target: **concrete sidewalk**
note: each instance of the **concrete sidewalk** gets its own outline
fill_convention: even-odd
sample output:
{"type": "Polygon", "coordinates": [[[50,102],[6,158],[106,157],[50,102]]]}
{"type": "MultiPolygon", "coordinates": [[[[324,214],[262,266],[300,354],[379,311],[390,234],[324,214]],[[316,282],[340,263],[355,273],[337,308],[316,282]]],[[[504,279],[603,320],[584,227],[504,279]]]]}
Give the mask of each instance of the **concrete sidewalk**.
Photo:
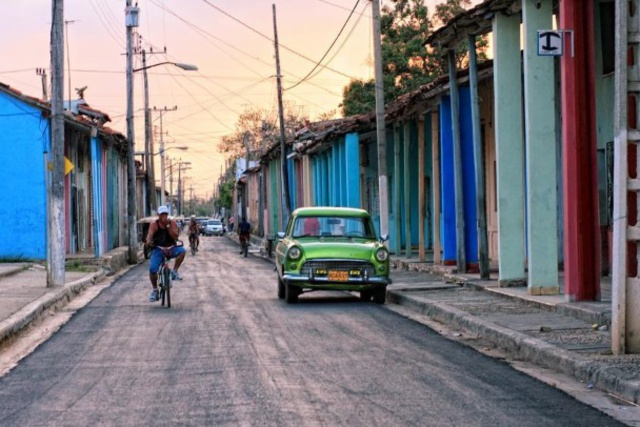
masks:
{"type": "MultiPolygon", "coordinates": [[[[36,263],[0,263],[0,346],[7,343],[17,334],[49,310],[61,308],[89,286],[99,282],[108,275],[114,274],[126,266],[127,247],[114,249],[96,261],[91,256],[91,264],[83,271],[65,271],[65,286],[47,287],[47,273],[45,267],[36,263]]],[[[87,257],[77,256],[78,265],[85,264],[79,260],[87,257]]],[[[67,259],[68,263],[74,259],[67,259]]]]}
{"type": "MultiPolygon", "coordinates": [[[[587,388],[594,387],[635,403],[640,402],[640,354],[612,356],[610,335],[611,301],[579,303],[567,303],[562,295],[548,296],[529,296],[526,287],[512,288],[500,288],[496,277],[488,281],[479,279],[479,275],[456,274],[452,268],[435,267],[427,263],[421,264],[411,260],[397,258],[392,260],[395,267],[392,277],[394,282],[388,289],[388,303],[400,305],[448,326],[468,331],[509,353],[514,359],[522,360],[569,375],[584,383],[587,388]]],[[[603,284],[603,296],[607,291],[606,280],[603,284]]]]}

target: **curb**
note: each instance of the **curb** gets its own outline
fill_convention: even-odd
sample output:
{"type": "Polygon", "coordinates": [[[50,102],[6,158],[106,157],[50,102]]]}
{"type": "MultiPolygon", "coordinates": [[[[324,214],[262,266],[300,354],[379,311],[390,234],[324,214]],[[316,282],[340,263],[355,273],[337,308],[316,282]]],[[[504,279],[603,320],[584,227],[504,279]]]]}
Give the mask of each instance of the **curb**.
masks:
{"type": "Polygon", "coordinates": [[[21,272],[29,268],[30,264],[25,264],[23,265],[17,266],[10,269],[8,269],[2,272],[0,272],[0,278],[8,277],[21,272]]]}
{"type": "Polygon", "coordinates": [[[13,337],[30,324],[42,316],[47,309],[52,308],[58,308],[67,304],[76,295],[88,287],[97,283],[106,277],[106,272],[102,269],[101,271],[93,273],[73,282],[68,283],[61,287],[54,288],[49,292],[24,307],[12,315],[7,319],[0,322],[0,345],[2,345],[13,337]]]}
{"type": "Polygon", "coordinates": [[[640,402],[640,381],[625,380],[611,372],[610,368],[600,366],[586,358],[524,334],[496,325],[444,304],[422,298],[418,299],[397,291],[389,291],[387,295],[389,302],[409,308],[438,322],[463,329],[483,337],[518,358],[574,377],[581,381],[592,383],[597,388],[636,403],[640,402]]]}
{"type": "Polygon", "coordinates": [[[560,304],[553,306],[538,301],[527,299],[522,299],[516,296],[510,295],[505,293],[497,292],[486,286],[487,280],[477,279],[459,275],[449,269],[439,266],[427,265],[420,268],[412,268],[411,264],[401,260],[392,260],[392,264],[397,270],[414,271],[426,273],[441,277],[446,283],[452,283],[497,295],[503,298],[517,301],[530,306],[575,317],[593,324],[606,325],[611,325],[611,312],[594,312],[578,307],[572,306],[567,303],[560,304]]]}

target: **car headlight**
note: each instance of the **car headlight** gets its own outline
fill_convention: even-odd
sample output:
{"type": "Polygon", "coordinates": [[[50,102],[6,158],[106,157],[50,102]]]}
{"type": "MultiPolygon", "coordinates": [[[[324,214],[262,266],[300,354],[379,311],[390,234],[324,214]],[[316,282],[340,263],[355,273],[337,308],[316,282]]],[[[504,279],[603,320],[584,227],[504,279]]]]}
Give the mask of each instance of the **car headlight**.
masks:
{"type": "Polygon", "coordinates": [[[376,251],[375,256],[375,257],[379,262],[383,262],[387,260],[389,255],[387,250],[385,249],[387,248],[380,248],[376,251]]]}
{"type": "Polygon", "coordinates": [[[296,260],[300,258],[301,254],[301,249],[296,246],[294,246],[290,248],[287,254],[288,258],[289,258],[292,260],[296,260]]]}

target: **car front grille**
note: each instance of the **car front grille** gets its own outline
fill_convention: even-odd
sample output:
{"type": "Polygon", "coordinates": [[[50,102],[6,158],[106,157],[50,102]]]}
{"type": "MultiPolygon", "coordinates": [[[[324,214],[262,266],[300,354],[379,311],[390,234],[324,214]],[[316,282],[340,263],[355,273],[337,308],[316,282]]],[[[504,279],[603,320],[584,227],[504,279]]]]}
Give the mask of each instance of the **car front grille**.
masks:
{"type": "Polygon", "coordinates": [[[335,271],[343,271],[360,270],[365,277],[370,277],[374,275],[375,269],[371,263],[365,261],[341,260],[312,260],[304,263],[301,269],[301,274],[311,276],[316,276],[316,270],[335,271]]]}

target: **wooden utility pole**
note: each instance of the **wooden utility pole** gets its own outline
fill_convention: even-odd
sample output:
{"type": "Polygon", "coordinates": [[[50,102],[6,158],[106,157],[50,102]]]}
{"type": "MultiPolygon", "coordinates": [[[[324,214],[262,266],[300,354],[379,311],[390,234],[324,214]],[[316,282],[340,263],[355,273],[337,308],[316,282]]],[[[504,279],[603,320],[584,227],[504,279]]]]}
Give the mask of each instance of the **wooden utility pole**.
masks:
{"type": "Polygon", "coordinates": [[[284,117],[282,97],[282,89],[279,50],[276,19],[276,7],[274,3],[272,6],[273,12],[274,38],[276,65],[276,71],[279,113],[280,133],[281,168],[282,205],[281,226],[282,230],[284,228],[285,220],[289,217],[291,209],[288,180],[287,159],[285,144],[285,134],[284,117]]]}
{"type": "Polygon", "coordinates": [[[380,13],[380,0],[372,0],[373,45],[374,47],[375,79],[376,118],[377,140],[379,195],[380,215],[380,235],[384,236],[389,234],[389,219],[387,165],[386,150],[386,134],[383,72],[382,61],[381,38],[380,13]]]}
{"type": "Polygon", "coordinates": [[[152,214],[158,207],[156,192],[154,163],[154,154],[152,136],[149,100],[148,78],[146,60],[146,51],[142,49],[142,63],[145,110],[144,116],[145,118],[145,160],[146,168],[147,190],[147,201],[149,214],[152,214]]]}
{"type": "Polygon", "coordinates": [[[51,51],[51,84],[52,88],[51,109],[51,140],[47,170],[51,178],[48,188],[47,261],[47,287],[63,286],[65,282],[65,262],[64,203],[64,118],[63,93],[64,89],[63,16],[63,0],[52,0],[52,24],[50,37],[51,51]]]}
{"type": "Polygon", "coordinates": [[[133,95],[133,69],[132,65],[133,57],[132,36],[133,28],[138,26],[138,8],[131,6],[131,0],[126,0],[125,18],[126,32],[126,73],[127,95],[127,110],[126,115],[128,147],[127,200],[127,222],[129,242],[128,243],[128,260],[130,264],[136,264],[138,261],[138,243],[136,217],[136,180],[134,140],[133,95]]]}

